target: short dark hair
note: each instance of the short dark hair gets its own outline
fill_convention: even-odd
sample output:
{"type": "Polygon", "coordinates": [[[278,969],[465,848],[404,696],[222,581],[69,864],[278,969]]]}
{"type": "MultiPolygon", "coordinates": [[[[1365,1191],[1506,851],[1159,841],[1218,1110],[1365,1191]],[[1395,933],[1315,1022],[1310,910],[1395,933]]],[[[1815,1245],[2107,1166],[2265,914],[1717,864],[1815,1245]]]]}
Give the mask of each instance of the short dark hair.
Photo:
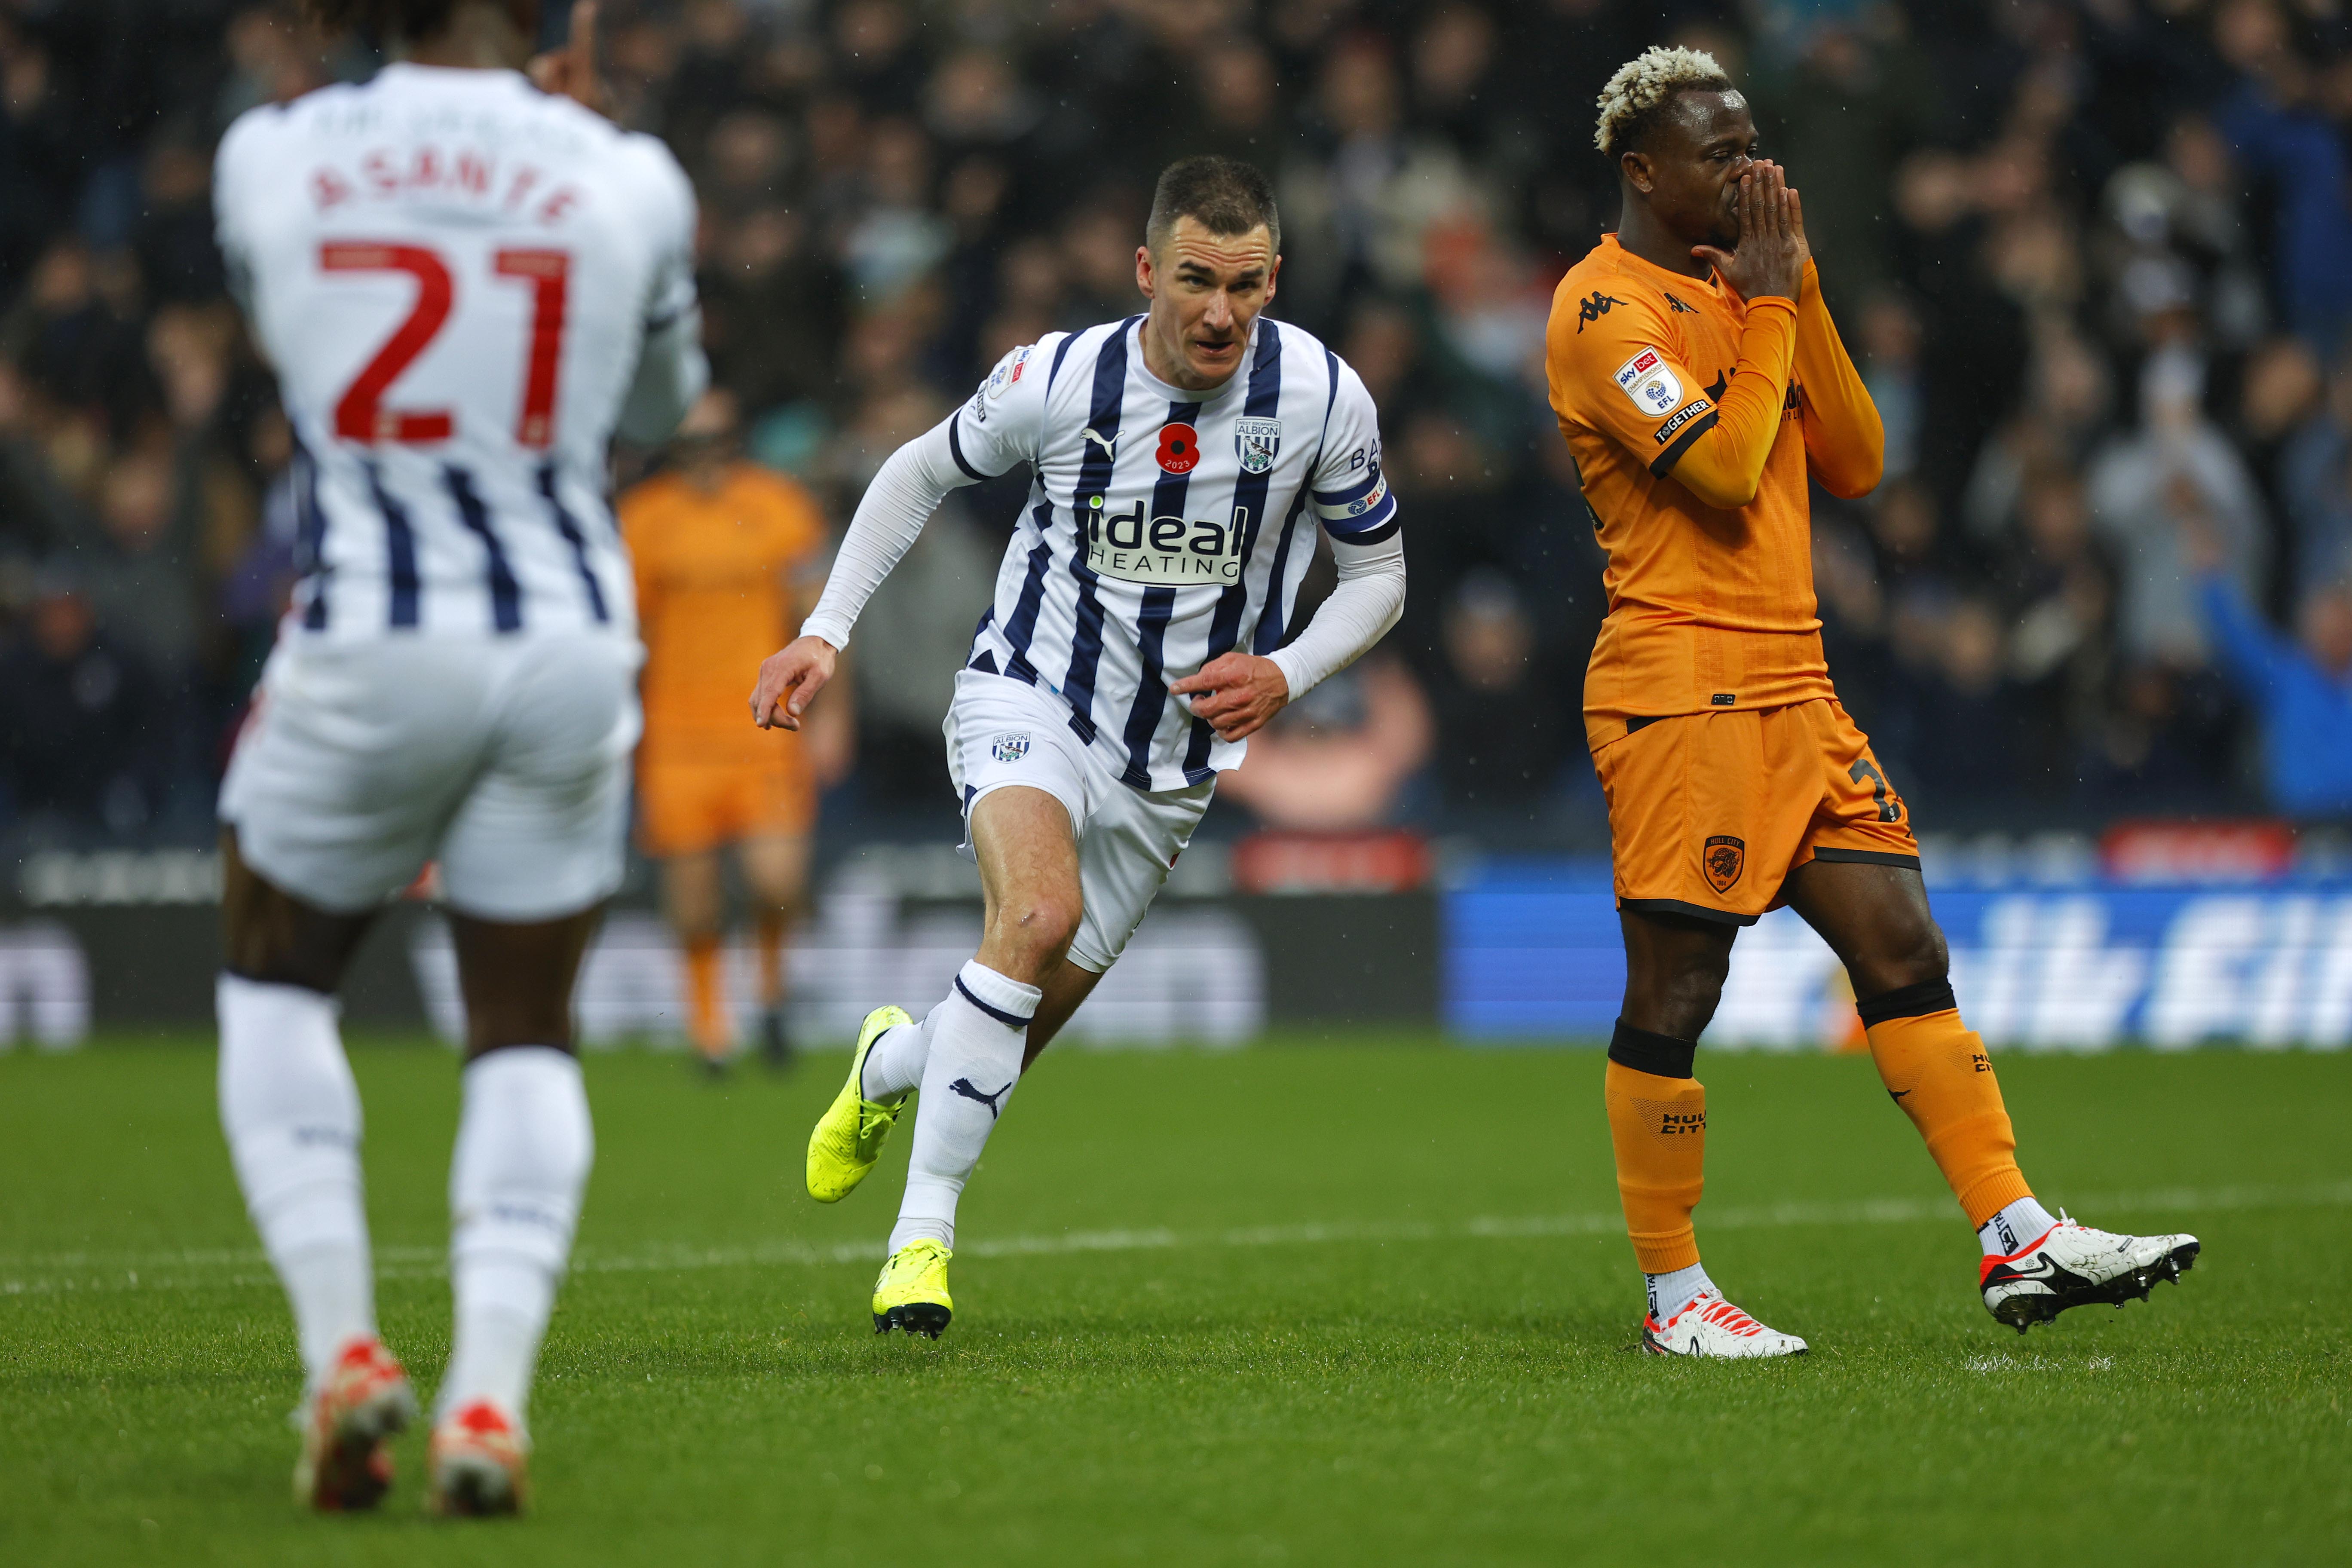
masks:
{"type": "MultiPolygon", "coordinates": [[[[362,28],[381,37],[394,37],[411,42],[434,37],[447,28],[461,0],[305,0],[309,11],[330,32],[362,28]]],[[[510,15],[524,9],[513,0],[501,0],[510,15]]],[[[527,8],[534,14],[541,7],[533,0],[527,8]]]]}
{"type": "Polygon", "coordinates": [[[1280,255],[1280,220],[1272,185],[1264,173],[1251,164],[1216,154],[1186,158],[1168,166],[1159,177],[1147,226],[1146,243],[1156,252],[1166,240],[1179,217],[1191,216],[1214,235],[1243,235],[1262,225],[1268,228],[1273,253],[1280,255]]]}

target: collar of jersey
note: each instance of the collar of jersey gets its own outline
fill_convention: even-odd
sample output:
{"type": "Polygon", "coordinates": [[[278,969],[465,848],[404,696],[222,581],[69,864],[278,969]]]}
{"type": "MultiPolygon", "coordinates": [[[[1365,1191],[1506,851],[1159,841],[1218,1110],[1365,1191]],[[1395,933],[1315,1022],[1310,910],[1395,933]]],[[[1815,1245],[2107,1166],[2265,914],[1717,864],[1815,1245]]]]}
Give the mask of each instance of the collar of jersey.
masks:
{"type": "Polygon", "coordinates": [[[1244,342],[1241,363],[1224,383],[1212,390],[1185,389],[1163,381],[1148,368],[1140,335],[1148,316],[1139,316],[1127,329],[1131,337],[1129,363],[1133,372],[1149,389],[1174,403],[1202,405],[1203,408],[1217,402],[1246,384],[1255,358],[1258,320],[1254,320],[1248,339],[1244,342]]]}
{"type": "Polygon", "coordinates": [[[1616,234],[1612,230],[1602,236],[1601,243],[1636,268],[1655,275],[1655,279],[1681,287],[1701,289],[1720,294],[1721,290],[1711,268],[1706,278],[1696,278],[1671,271],[1626,249],[1620,244],[1616,234]]]}
{"type": "Polygon", "coordinates": [[[376,79],[394,80],[406,79],[421,83],[447,83],[497,81],[512,86],[530,87],[529,79],[521,71],[504,68],[471,68],[426,65],[406,60],[395,60],[381,68],[376,79]]]}

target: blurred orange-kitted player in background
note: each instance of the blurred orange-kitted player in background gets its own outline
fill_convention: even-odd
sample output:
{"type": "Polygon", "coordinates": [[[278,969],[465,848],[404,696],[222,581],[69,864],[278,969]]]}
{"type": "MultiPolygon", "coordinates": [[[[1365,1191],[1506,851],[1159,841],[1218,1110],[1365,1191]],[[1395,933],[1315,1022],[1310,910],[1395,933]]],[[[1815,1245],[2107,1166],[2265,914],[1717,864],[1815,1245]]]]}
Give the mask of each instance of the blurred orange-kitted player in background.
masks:
{"type": "Polygon", "coordinates": [[[846,771],[853,742],[846,705],[814,717],[798,734],[743,723],[741,686],[769,651],[793,639],[822,582],[830,534],[815,500],[802,486],[741,456],[738,408],[730,394],[714,389],[697,403],[672,440],[667,469],[626,491],[618,510],[634,563],[646,660],[641,679],[646,726],[637,767],[640,845],[662,864],[666,913],[685,951],[692,1040],[712,1071],[721,1070],[735,1041],[719,975],[724,900],[720,850],[732,845],[755,915],[761,1046],[771,1063],[783,1066],[791,1053],[783,1018],[782,940],[805,903],[818,791],[846,771]]]}

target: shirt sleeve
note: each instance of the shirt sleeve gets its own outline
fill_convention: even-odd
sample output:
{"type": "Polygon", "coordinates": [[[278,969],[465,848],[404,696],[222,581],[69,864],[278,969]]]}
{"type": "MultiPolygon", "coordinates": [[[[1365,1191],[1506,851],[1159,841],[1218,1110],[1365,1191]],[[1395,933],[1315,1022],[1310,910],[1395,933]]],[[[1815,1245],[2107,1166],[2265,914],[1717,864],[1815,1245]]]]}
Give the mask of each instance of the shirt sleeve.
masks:
{"type": "Polygon", "coordinates": [[[1717,401],[1683,362],[1681,337],[1642,290],[1628,289],[1628,298],[1604,297],[1607,308],[1597,310],[1555,309],[1549,330],[1548,355],[1555,411],[1565,420],[1604,431],[1642,459],[1654,477],[1673,476],[1706,505],[1726,510],[1752,500],[1779,428],[1793,362],[1795,301],[1769,296],[1748,301],[1737,363],[1717,401]]]}
{"type": "Polygon", "coordinates": [[[250,229],[251,166],[255,160],[256,143],[267,134],[259,116],[284,112],[274,108],[259,108],[247,111],[233,122],[218,144],[214,163],[213,198],[216,242],[223,255],[229,289],[242,309],[251,315],[253,259],[250,229]]]}
{"type": "Polygon", "coordinates": [[[1817,268],[1809,259],[1804,272],[1797,312],[1794,364],[1803,393],[1802,427],[1811,471],[1831,494],[1845,500],[1860,499],[1875,488],[1883,473],[1885,438],[1882,420],[1838,332],[1820,289],[1817,268]]]}
{"type": "Polygon", "coordinates": [[[619,415],[618,428],[626,439],[648,445],[666,440],[709,383],[709,366],[701,346],[699,309],[694,277],[697,205],[689,181],[669,151],[650,138],[631,138],[647,143],[652,169],[647,213],[656,248],[645,302],[639,362],[619,415]]]}
{"type": "Polygon", "coordinates": [[[1025,463],[1036,462],[1042,443],[1049,368],[1059,343],[1067,334],[1051,333],[1035,344],[1015,348],[1001,359],[970,398],[945,423],[950,454],[964,484],[996,479],[1025,463]]]}
{"type": "Polygon", "coordinates": [[[1322,442],[1322,458],[1310,479],[1310,502],[1322,528],[1337,544],[1370,545],[1390,538],[1401,526],[1396,499],[1384,479],[1375,404],[1356,371],[1339,361],[1335,395],[1322,442]]]}

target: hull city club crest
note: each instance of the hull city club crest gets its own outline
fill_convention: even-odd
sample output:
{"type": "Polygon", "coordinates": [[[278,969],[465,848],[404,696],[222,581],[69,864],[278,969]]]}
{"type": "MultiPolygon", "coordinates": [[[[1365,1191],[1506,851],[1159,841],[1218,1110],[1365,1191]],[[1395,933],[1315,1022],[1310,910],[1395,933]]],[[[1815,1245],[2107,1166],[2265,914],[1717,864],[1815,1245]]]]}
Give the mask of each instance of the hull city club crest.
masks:
{"type": "Polygon", "coordinates": [[[1718,894],[1727,894],[1738,880],[1744,869],[1744,841],[1736,837],[1717,836],[1706,838],[1703,852],[1703,867],[1706,879],[1718,894]]]}
{"type": "Polygon", "coordinates": [[[1280,444],[1281,420],[1271,417],[1240,417],[1234,423],[1235,442],[1241,466],[1247,473],[1259,474],[1268,472],[1276,460],[1280,444]]]}

